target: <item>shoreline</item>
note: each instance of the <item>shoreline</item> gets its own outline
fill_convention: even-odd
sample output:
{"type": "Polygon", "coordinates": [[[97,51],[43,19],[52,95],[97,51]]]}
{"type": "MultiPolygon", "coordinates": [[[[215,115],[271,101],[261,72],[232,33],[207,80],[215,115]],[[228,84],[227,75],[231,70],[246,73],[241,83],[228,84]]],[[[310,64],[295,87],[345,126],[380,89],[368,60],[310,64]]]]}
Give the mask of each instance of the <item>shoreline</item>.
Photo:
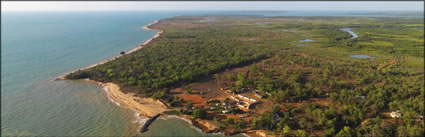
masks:
{"type": "MultiPolygon", "coordinates": [[[[229,136],[229,135],[232,136],[237,134],[228,134],[227,132],[218,130],[219,129],[205,129],[205,125],[199,123],[199,120],[197,120],[193,119],[188,116],[172,115],[165,115],[160,117],[160,119],[164,120],[173,119],[178,119],[186,122],[191,126],[189,127],[197,131],[202,134],[216,135],[229,136]]],[[[251,137],[245,133],[238,133],[240,134],[247,137],[251,137]]]]}
{"type": "MultiPolygon", "coordinates": [[[[208,123],[198,119],[194,119],[189,116],[173,115],[167,115],[162,112],[173,110],[170,109],[159,100],[155,100],[151,98],[147,98],[137,97],[137,95],[133,93],[125,93],[121,91],[119,85],[110,82],[106,83],[100,82],[94,80],[86,79],[87,81],[94,82],[100,86],[101,86],[108,100],[115,104],[119,107],[123,108],[127,108],[135,112],[134,117],[137,119],[131,122],[139,124],[139,129],[144,125],[145,125],[148,119],[151,118],[157,114],[163,114],[158,118],[161,119],[166,120],[170,118],[174,118],[185,121],[191,125],[190,127],[196,130],[202,134],[218,134],[226,136],[227,135],[236,135],[233,133],[228,133],[224,131],[221,131],[216,128],[212,129],[209,128],[208,123]],[[206,123],[208,125],[203,125],[206,123]]],[[[244,134],[244,135],[249,137],[248,135],[244,134]]]]}
{"type": "Polygon", "coordinates": [[[133,123],[137,123],[139,127],[139,129],[143,127],[149,119],[158,114],[160,114],[165,111],[169,110],[163,103],[158,100],[155,100],[151,98],[146,98],[138,97],[136,94],[132,93],[125,93],[121,91],[119,86],[116,84],[110,82],[106,83],[98,82],[99,81],[90,80],[86,80],[89,81],[97,83],[101,87],[109,101],[110,101],[115,104],[119,107],[122,108],[126,108],[132,110],[134,113],[135,120],[131,122],[133,123]]]}
{"type": "MultiPolygon", "coordinates": [[[[70,74],[81,70],[86,70],[97,66],[100,65],[104,64],[110,61],[112,61],[122,56],[124,56],[139,50],[142,49],[149,43],[154,39],[160,36],[163,32],[163,30],[157,30],[158,32],[151,38],[147,40],[141,44],[136,47],[129,50],[124,53],[126,54],[121,55],[121,54],[108,59],[104,60],[100,62],[83,68],[66,73],[54,79],[57,80],[66,80],[66,78],[65,77],[70,74]]],[[[142,28],[146,30],[156,30],[149,27],[151,26],[158,23],[159,21],[160,20],[155,20],[154,22],[144,26],[142,28]]]]}
{"type": "Polygon", "coordinates": [[[128,108],[138,113],[139,118],[141,116],[149,118],[154,116],[159,113],[169,110],[163,103],[158,100],[155,100],[151,98],[146,98],[138,97],[136,94],[132,93],[125,93],[121,91],[119,86],[116,84],[110,82],[106,83],[105,83],[94,81],[94,82],[98,83],[102,87],[106,94],[109,100],[115,104],[120,107],[127,108],[128,108]]]}
{"type": "Polygon", "coordinates": [[[159,118],[163,120],[174,119],[178,119],[186,122],[190,125],[190,129],[191,128],[202,134],[217,134],[225,136],[225,134],[221,132],[213,133],[208,133],[206,132],[201,128],[195,125],[191,119],[183,116],[175,115],[164,115],[166,116],[162,116],[159,118]]]}

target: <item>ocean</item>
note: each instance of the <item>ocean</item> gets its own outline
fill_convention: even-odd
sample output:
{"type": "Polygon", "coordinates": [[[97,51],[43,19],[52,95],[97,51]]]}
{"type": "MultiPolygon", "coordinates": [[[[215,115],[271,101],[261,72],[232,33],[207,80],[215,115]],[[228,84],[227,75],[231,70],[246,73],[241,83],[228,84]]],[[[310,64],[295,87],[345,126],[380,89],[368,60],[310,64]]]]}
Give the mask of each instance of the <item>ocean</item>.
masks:
{"type": "MultiPolygon", "coordinates": [[[[1,19],[1,122],[1,136],[14,135],[57,136],[121,136],[138,135],[138,125],[133,111],[118,106],[108,100],[105,96],[102,88],[94,83],[83,81],[53,81],[56,77],[71,71],[88,66],[118,55],[122,51],[127,51],[139,45],[155,35],[156,31],[143,30],[143,26],[151,23],[158,19],[184,15],[224,15],[297,16],[308,16],[312,13],[306,12],[302,13],[296,12],[292,14],[287,12],[260,12],[252,13],[205,11],[130,11],[76,12],[2,12],[1,19]]],[[[219,134],[207,134],[201,133],[183,120],[176,119],[160,120],[154,122],[149,131],[140,136],[223,136],[219,134]],[[160,130],[165,128],[170,130],[160,130]]],[[[335,14],[314,14],[318,16],[335,16],[335,14]]]]}

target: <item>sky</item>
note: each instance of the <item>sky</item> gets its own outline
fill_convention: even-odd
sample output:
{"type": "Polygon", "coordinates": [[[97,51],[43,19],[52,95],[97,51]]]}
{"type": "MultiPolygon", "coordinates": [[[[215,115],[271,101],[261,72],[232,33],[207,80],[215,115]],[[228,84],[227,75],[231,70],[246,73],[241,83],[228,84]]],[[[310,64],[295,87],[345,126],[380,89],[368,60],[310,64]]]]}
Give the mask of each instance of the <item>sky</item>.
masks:
{"type": "Polygon", "coordinates": [[[424,1],[410,1],[406,2],[396,1],[392,2],[388,1],[382,2],[360,1],[342,2],[344,1],[334,2],[329,1],[315,2],[308,2],[282,1],[276,2],[268,1],[270,2],[248,1],[228,2],[224,1],[220,2],[214,1],[203,2],[199,1],[178,1],[170,2],[162,1],[158,2],[146,1],[138,1],[134,2],[128,1],[127,2],[121,1],[92,1],[88,2],[78,1],[43,1],[39,2],[33,1],[20,1],[16,2],[8,1],[7,2],[1,1],[1,11],[115,11],[138,10],[407,10],[424,11],[424,1]]]}

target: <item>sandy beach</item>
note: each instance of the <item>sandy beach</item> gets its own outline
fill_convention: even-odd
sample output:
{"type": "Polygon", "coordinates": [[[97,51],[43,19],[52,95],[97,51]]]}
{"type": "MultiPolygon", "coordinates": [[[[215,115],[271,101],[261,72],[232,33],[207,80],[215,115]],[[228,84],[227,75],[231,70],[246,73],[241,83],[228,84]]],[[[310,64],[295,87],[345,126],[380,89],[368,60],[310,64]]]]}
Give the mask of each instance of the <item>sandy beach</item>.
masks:
{"type": "Polygon", "coordinates": [[[125,93],[121,91],[119,86],[117,84],[111,83],[101,83],[109,99],[113,102],[120,106],[120,107],[129,108],[135,111],[141,116],[151,117],[159,113],[161,113],[169,109],[161,102],[159,100],[155,100],[151,98],[142,98],[137,96],[133,93],[125,93]]]}
{"type": "MultiPolygon", "coordinates": [[[[103,61],[89,66],[84,68],[73,71],[70,72],[60,76],[55,79],[56,80],[65,80],[65,78],[67,75],[80,70],[86,70],[97,66],[108,62],[111,61],[115,60],[115,59],[120,57],[124,55],[122,55],[118,55],[109,59],[107,59],[103,61]]],[[[132,53],[141,49],[145,47],[145,45],[146,45],[154,39],[160,36],[163,32],[162,30],[158,30],[157,34],[153,37],[149,39],[140,45],[130,50],[125,52],[124,56],[125,55],[132,53]]],[[[148,27],[155,24],[159,22],[159,20],[157,20],[152,23],[144,26],[143,25],[143,29],[150,30],[155,30],[148,27]]]]}

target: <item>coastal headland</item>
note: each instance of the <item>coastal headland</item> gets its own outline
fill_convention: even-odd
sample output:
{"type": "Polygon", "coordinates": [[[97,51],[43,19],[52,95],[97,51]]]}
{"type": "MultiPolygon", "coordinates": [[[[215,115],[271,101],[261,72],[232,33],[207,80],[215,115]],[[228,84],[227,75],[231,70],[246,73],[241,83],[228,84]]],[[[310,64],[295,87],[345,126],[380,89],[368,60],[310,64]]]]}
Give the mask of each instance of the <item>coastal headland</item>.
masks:
{"type": "Polygon", "coordinates": [[[242,17],[180,16],[161,20],[147,27],[164,33],[148,42],[143,50],[138,50],[90,68],[68,74],[63,78],[70,79],[90,79],[103,82],[112,99],[117,104],[135,109],[137,113],[150,117],[159,113],[163,116],[176,115],[207,133],[221,133],[225,135],[244,134],[250,136],[340,136],[368,136],[376,134],[368,129],[381,125],[388,125],[401,128],[388,128],[388,136],[395,136],[411,130],[413,136],[422,134],[423,124],[423,97],[424,93],[423,86],[424,75],[423,49],[423,31],[415,27],[423,27],[423,20],[412,18],[396,19],[365,17],[242,17]],[[373,60],[354,57],[350,55],[363,55],[374,56],[373,60]],[[352,28],[357,37],[340,28],[352,28]],[[405,106],[405,102],[419,104],[416,106],[405,106]],[[393,28],[403,28],[394,32],[393,28]],[[410,87],[408,92],[405,87],[410,87]]]}
{"type": "Polygon", "coordinates": [[[99,83],[106,88],[107,96],[113,101],[118,103],[120,107],[128,108],[132,108],[134,111],[138,112],[140,116],[152,117],[159,113],[161,113],[167,110],[168,110],[167,107],[158,100],[155,100],[151,98],[147,98],[139,97],[133,93],[125,93],[121,91],[119,86],[117,84],[111,83],[99,83]]]}

